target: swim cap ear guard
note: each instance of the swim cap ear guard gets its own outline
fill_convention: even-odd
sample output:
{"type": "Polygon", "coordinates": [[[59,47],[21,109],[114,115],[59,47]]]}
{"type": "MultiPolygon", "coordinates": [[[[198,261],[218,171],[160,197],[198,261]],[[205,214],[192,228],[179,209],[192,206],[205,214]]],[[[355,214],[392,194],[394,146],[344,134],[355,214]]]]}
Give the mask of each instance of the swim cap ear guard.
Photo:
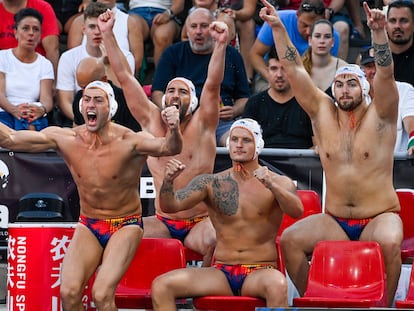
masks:
{"type": "Polygon", "coordinates": [[[338,69],[335,74],[335,77],[331,87],[332,93],[336,102],[336,97],[334,89],[336,78],[340,75],[346,74],[355,76],[359,82],[362,92],[362,96],[367,100],[369,97],[370,84],[366,78],[365,73],[360,69],[359,65],[349,64],[338,68],[338,69]]]}
{"type": "MultiPolygon", "coordinates": [[[[189,80],[185,78],[181,77],[176,77],[169,82],[167,86],[167,90],[170,84],[175,81],[179,81],[184,82],[187,86],[190,92],[190,104],[186,113],[187,114],[192,113],[197,109],[198,105],[198,98],[197,98],[194,84],[189,80]]],[[[165,109],[166,103],[165,104],[166,97],[165,93],[162,97],[162,109],[165,109]]]]}
{"type": "MultiPolygon", "coordinates": [[[[116,113],[118,108],[118,104],[115,98],[113,89],[109,83],[101,81],[93,81],[86,86],[85,89],[86,90],[90,88],[98,88],[104,91],[106,94],[108,98],[109,102],[109,113],[108,120],[111,120],[112,118],[116,113]]],[[[82,109],[82,97],[79,101],[79,110],[81,113],[82,109]]]]}
{"type": "Polygon", "coordinates": [[[232,125],[229,132],[229,135],[226,140],[226,147],[229,151],[230,138],[232,130],[237,127],[243,128],[249,131],[253,137],[255,142],[255,154],[253,158],[254,160],[261,153],[264,147],[264,141],[262,137],[262,130],[260,125],[256,120],[248,118],[243,118],[235,121],[232,125]]]}

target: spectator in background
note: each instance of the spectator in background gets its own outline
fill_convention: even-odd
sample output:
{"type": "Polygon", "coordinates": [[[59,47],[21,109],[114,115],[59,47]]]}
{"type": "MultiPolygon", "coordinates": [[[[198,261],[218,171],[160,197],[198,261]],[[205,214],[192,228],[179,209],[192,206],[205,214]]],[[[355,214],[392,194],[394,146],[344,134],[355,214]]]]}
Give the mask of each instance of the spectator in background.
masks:
{"type": "Polygon", "coordinates": [[[46,58],[35,51],[36,48],[41,39],[41,33],[43,17],[38,11],[32,8],[24,8],[17,12],[14,18],[15,23],[14,32],[15,37],[18,43],[17,47],[3,50],[0,50],[0,121],[9,127],[16,130],[30,129],[38,131],[48,126],[47,113],[53,109],[53,89],[54,75],[52,63],[46,58]]]}
{"type": "MultiPolygon", "coordinates": [[[[97,0],[97,2],[105,5],[115,13],[116,19],[114,30],[119,46],[126,51],[130,51],[134,58],[134,75],[142,81],[144,78],[144,73],[140,71],[144,58],[144,39],[141,35],[140,23],[138,17],[123,12],[117,8],[115,0],[97,0]]],[[[67,45],[68,49],[73,48],[82,44],[86,45],[86,37],[83,30],[84,20],[84,16],[79,16],[74,21],[69,31],[67,45]]]]}
{"type": "Polygon", "coordinates": [[[313,146],[312,138],[313,134],[310,118],[297,102],[286,76],[282,65],[276,52],[273,46],[268,57],[268,65],[269,89],[261,92],[250,97],[247,102],[242,118],[250,118],[256,120],[261,126],[263,130],[264,148],[271,148],[307,149],[313,146]]]}
{"type": "MultiPolygon", "coordinates": [[[[308,47],[309,43],[310,30],[314,22],[325,17],[325,8],[323,0],[303,0],[298,10],[283,10],[279,12],[280,17],[295,47],[301,56],[305,52],[308,47]]],[[[253,66],[256,71],[265,82],[266,85],[268,80],[267,73],[267,67],[265,63],[265,56],[269,51],[274,42],[271,29],[269,25],[264,23],[251,49],[250,55],[253,66]]],[[[337,31],[334,31],[334,45],[332,48],[332,55],[337,56],[340,39],[337,31]]],[[[258,85],[254,85],[256,91],[264,89],[263,82],[258,81],[258,85]]]]}
{"type": "Polygon", "coordinates": [[[157,67],[160,57],[164,50],[174,42],[174,40],[179,38],[180,30],[180,21],[175,16],[184,10],[184,0],[154,0],[150,1],[140,0],[129,0],[129,14],[135,15],[138,17],[140,26],[138,35],[145,41],[150,38],[154,47],[153,58],[155,66],[157,67]]]}
{"type": "MultiPolygon", "coordinates": [[[[365,37],[364,27],[361,20],[360,7],[360,2],[356,0],[324,0],[326,9],[325,12],[325,18],[331,21],[334,27],[338,31],[340,38],[340,42],[339,46],[338,57],[346,61],[347,59],[349,49],[350,39],[362,41],[365,37]],[[346,7],[346,12],[344,12],[344,7],[346,7]]],[[[296,10],[300,7],[301,0],[287,0],[287,5],[283,6],[281,4],[280,9],[291,9],[296,10]]]]}
{"type": "Polygon", "coordinates": [[[334,30],[332,25],[327,19],[321,19],[312,24],[311,33],[309,39],[309,46],[305,53],[303,54],[302,59],[304,67],[311,77],[316,86],[320,89],[324,91],[333,98],[331,86],[337,69],[347,64],[345,61],[331,54],[331,48],[334,43],[333,34],[334,30]]]}
{"type": "Polygon", "coordinates": [[[77,16],[82,15],[82,13],[86,7],[93,0],[46,0],[52,7],[56,15],[58,23],[59,31],[61,33],[68,33],[71,25],[73,21],[77,16]]]}
{"type": "MultiPolygon", "coordinates": [[[[409,155],[412,155],[414,151],[414,88],[410,83],[396,81],[399,97],[397,129],[397,136],[394,151],[397,152],[408,152],[409,155]]],[[[360,52],[360,63],[362,70],[363,70],[370,85],[369,93],[371,100],[374,99],[374,85],[373,83],[376,72],[376,66],[374,56],[374,47],[370,47],[360,52]]]]}
{"type": "MultiPolygon", "coordinates": [[[[162,107],[162,98],[166,89],[168,82],[175,77],[179,76],[184,77],[190,80],[194,83],[197,96],[199,97],[207,76],[207,70],[215,44],[209,31],[209,26],[215,19],[213,15],[209,10],[202,8],[197,8],[186,18],[186,23],[189,41],[179,42],[172,45],[165,50],[160,60],[160,65],[155,71],[152,88],[152,98],[154,102],[158,107],[162,107]]],[[[250,95],[249,85],[244,68],[243,60],[239,52],[231,46],[227,46],[225,63],[224,78],[221,84],[220,95],[222,100],[216,103],[220,108],[220,121],[216,133],[216,138],[218,146],[225,146],[226,139],[228,136],[228,132],[233,121],[243,113],[246,102],[250,95]]]]}
{"type": "Polygon", "coordinates": [[[235,20],[236,28],[236,35],[238,36],[239,42],[240,52],[243,58],[245,66],[247,77],[252,84],[253,78],[253,68],[251,64],[249,55],[251,47],[255,40],[255,23],[252,17],[255,12],[257,0],[218,0],[218,7],[233,18],[235,20]]]}
{"type": "Polygon", "coordinates": [[[53,66],[55,75],[56,75],[59,57],[59,30],[56,16],[50,4],[42,0],[4,0],[0,2],[0,49],[7,49],[16,47],[18,43],[15,37],[14,30],[14,15],[23,8],[33,8],[40,12],[43,18],[41,33],[41,39],[36,49],[36,51],[50,60],[53,66]]]}
{"type": "Polygon", "coordinates": [[[76,72],[77,83],[82,89],[77,92],[74,98],[73,104],[74,126],[83,125],[85,122],[79,107],[79,102],[82,97],[83,90],[85,86],[94,81],[101,81],[109,83],[113,89],[115,98],[118,104],[118,109],[111,119],[114,122],[129,128],[136,132],[141,130],[139,123],[134,118],[128,108],[122,89],[116,86],[108,79],[104,62],[99,59],[91,57],[83,58],[78,65],[76,72]]]}
{"type": "MultiPolygon", "coordinates": [[[[84,21],[82,30],[86,38],[86,44],[75,47],[66,51],[61,55],[58,66],[57,85],[58,104],[61,112],[68,120],[64,121],[64,125],[72,126],[74,117],[72,105],[75,94],[82,88],[77,83],[76,76],[76,72],[79,62],[86,57],[94,57],[103,61],[108,65],[105,52],[103,48],[102,34],[98,26],[98,16],[107,11],[107,6],[100,2],[92,2],[85,10],[83,15],[84,21]]],[[[123,50],[123,52],[126,56],[128,61],[128,67],[133,73],[135,63],[133,55],[129,51],[123,50]]],[[[109,65],[107,69],[108,77],[115,85],[120,86],[109,65]]]]}
{"type": "Polygon", "coordinates": [[[414,30],[414,3],[411,1],[393,1],[388,5],[387,18],[387,24],[386,28],[390,43],[390,47],[393,55],[394,65],[394,74],[397,81],[409,83],[414,86],[414,42],[413,38],[414,30]]]}

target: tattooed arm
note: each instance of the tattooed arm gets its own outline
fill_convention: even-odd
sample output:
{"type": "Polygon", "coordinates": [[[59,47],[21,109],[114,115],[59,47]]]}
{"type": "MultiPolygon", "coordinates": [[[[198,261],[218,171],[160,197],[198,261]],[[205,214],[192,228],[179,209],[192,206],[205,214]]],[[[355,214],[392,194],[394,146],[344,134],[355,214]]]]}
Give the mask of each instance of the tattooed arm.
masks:
{"type": "Polygon", "coordinates": [[[266,166],[262,166],[255,170],[254,175],[262,184],[272,192],[279,205],[283,212],[294,218],[300,217],[303,213],[304,208],[302,202],[298,196],[295,185],[289,177],[283,176],[270,171],[268,169],[266,166]]]}
{"type": "Polygon", "coordinates": [[[278,56],[290,83],[294,94],[297,100],[304,110],[308,113],[311,118],[317,113],[322,102],[329,100],[329,97],[314,84],[311,78],[304,68],[300,55],[291,41],[287,32],[275,8],[265,0],[261,0],[264,5],[260,12],[260,16],[272,29],[273,36],[278,56]],[[320,99],[325,98],[324,101],[320,99]]]}
{"type": "Polygon", "coordinates": [[[179,160],[173,159],[167,163],[164,175],[163,183],[160,189],[159,200],[161,211],[168,213],[173,213],[192,208],[196,204],[208,198],[208,190],[207,188],[211,180],[213,175],[205,174],[197,176],[184,188],[176,191],[173,184],[175,178],[179,176],[185,167],[179,160]]]}
{"type": "Polygon", "coordinates": [[[374,9],[371,10],[368,5],[364,1],[364,8],[367,18],[367,24],[371,31],[373,39],[374,54],[376,66],[376,72],[373,83],[375,92],[374,103],[378,114],[381,118],[391,120],[392,122],[396,122],[398,114],[398,93],[394,78],[393,60],[391,51],[389,46],[388,39],[385,27],[386,25],[386,17],[382,10],[374,9]]]}

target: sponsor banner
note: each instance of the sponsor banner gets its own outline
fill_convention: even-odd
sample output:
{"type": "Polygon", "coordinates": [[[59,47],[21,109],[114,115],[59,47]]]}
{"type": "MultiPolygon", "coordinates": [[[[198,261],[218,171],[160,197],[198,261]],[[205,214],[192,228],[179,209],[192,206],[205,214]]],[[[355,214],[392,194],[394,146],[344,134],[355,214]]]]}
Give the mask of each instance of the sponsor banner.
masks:
{"type": "MultiPolygon", "coordinates": [[[[1,149],[0,154],[0,246],[7,246],[8,223],[14,223],[19,209],[19,199],[29,193],[39,192],[54,193],[62,197],[65,203],[64,212],[64,219],[68,222],[76,222],[79,215],[79,198],[76,186],[66,165],[60,156],[56,152],[34,153],[16,153],[1,149]]],[[[271,170],[288,176],[294,180],[297,185],[298,189],[308,189],[317,191],[323,198],[323,172],[318,156],[311,150],[264,149],[260,157],[260,164],[268,166],[271,170]]],[[[409,159],[405,154],[396,154],[394,164],[394,182],[395,188],[414,188],[414,158],[409,159]]],[[[144,167],[139,185],[139,189],[143,207],[143,216],[154,214],[154,205],[155,191],[153,182],[150,172],[144,167]]],[[[225,148],[217,148],[217,152],[214,171],[221,171],[231,166],[231,161],[225,148]]]]}

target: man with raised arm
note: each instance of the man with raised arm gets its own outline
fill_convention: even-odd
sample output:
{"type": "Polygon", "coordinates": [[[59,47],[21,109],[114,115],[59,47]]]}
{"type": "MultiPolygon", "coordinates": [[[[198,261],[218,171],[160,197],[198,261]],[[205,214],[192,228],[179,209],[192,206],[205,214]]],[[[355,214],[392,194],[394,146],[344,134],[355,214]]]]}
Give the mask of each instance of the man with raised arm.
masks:
{"type": "Polygon", "coordinates": [[[152,284],[152,297],[154,310],[171,311],[175,310],[175,299],[180,298],[215,295],[236,296],[249,296],[265,298],[267,307],[288,307],[288,290],[286,277],[275,267],[278,255],[275,241],[284,213],[296,218],[303,214],[303,206],[292,180],[288,177],[272,172],[265,166],[259,165],[258,157],[264,146],[260,125],[254,119],[244,118],[234,122],[230,130],[228,145],[232,167],[216,174],[202,174],[194,178],[185,188],[177,189],[174,182],[187,168],[181,161],[174,159],[167,162],[163,182],[159,196],[161,209],[167,212],[176,212],[189,209],[196,203],[203,202],[208,206],[209,216],[217,234],[217,244],[214,255],[215,260],[213,266],[196,269],[178,269],[158,277],[152,284]]]}
{"type": "Polygon", "coordinates": [[[136,133],[125,127],[110,122],[111,117],[116,113],[118,105],[114,97],[113,91],[109,84],[101,81],[94,81],[86,86],[80,105],[80,109],[85,120],[85,124],[74,128],[48,127],[39,132],[25,130],[17,132],[0,123],[0,146],[14,151],[39,152],[54,149],[63,157],[77,186],[80,199],[80,218],[69,247],[65,255],[61,275],[61,297],[64,311],[83,311],[82,298],[85,286],[99,265],[92,291],[92,297],[98,310],[117,310],[115,304],[115,289],[134,256],[143,234],[141,214],[142,210],[138,189],[141,171],[148,156],[170,156],[180,153],[182,146],[182,138],[179,126],[179,113],[176,107],[169,107],[163,111],[166,129],[166,137],[154,137],[148,133],[140,132],[136,133]]]}
{"type": "MultiPolygon", "coordinates": [[[[209,66],[208,73],[202,92],[199,107],[193,83],[187,79],[179,77],[171,80],[167,87],[163,102],[164,107],[176,106],[180,112],[180,127],[183,134],[183,148],[177,158],[185,164],[187,168],[175,181],[176,187],[184,187],[191,179],[200,174],[213,172],[216,150],[215,133],[219,118],[220,88],[224,73],[225,52],[227,45],[228,31],[225,23],[215,21],[210,26],[210,32],[216,42],[209,66]]],[[[207,207],[205,202],[200,202],[188,210],[176,212],[163,212],[159,207],[158,195],[155,202],[156,216],[144,217],[145,237],[171,237],[180,239],[188,247],[204,255],[209,254],[215,243],[215,232],[207,216],[207,207]]],[[[121,60],[124,56],[118,47],[112,31],[112,26],[114,22],[113,14],[109,11],[99,17],[99,26],[103,34],[103,38],[109,61],[122,87],[127,103],[132,114],[140,124],[143,130],[155,136],[164,136],[167,129],[162,119],[162,111],[152,102],[148,99],[139,83],[123,64],[121,60]]],[[[170,158],[166,157],[159,158],[149,157],[147,163],[154,180],[157,196],[161,187],[165,167],[170,158]]]]}
{"type": "Polygon", "coordinates": [[[300,294],[303,295],[306,288],[309,268],[307,256],[311,254],[316,243],[322,240],[375,240],[381,245],[384,256],[387,276],[388,306],[392,304],[399,278],[401,266],[400,246],[403,238],[402,223],[398,214],[400,207],[393,185],[393,160],[398,112],[398,95],[393,73],[393,62],[385,27],[386,22],[384,14],[378,9],[370,9],[365,2],[364,7],[367,18],[367,24],[372,33],[377,71],[374,79],[375,97],[369,106],[366,100],[368,94],[369,86],[363,73],[358,66],[348,65],[337,69],[332,88],[335,102],[315,86],[303,67],[300,56],[291,42],[277,12],[267,1],[263,0],[264,6],[259,15],[271,26],[277,50],[298,102],[309,115],[311,119],[321,161],[326,177],[326,198],[325,213],[307,217],[285,230],[281,238],[281,242],[287,270],[300,294]]]}

